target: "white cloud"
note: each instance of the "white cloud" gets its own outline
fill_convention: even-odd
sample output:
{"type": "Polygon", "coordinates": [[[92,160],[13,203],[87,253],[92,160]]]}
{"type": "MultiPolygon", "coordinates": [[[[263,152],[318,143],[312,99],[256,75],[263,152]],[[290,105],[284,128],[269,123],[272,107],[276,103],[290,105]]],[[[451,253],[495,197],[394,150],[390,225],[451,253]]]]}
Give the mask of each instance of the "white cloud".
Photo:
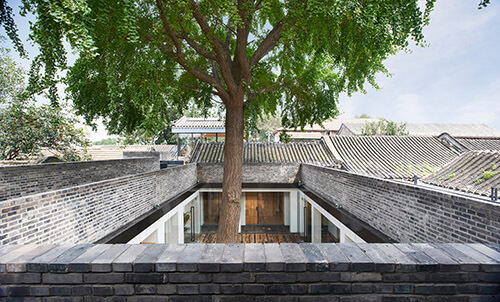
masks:
{"type": "Polygon", "coordinates": [[[426,119],[420,96],[416,94],[403,94],[398,96],[394,105],[395,113],[393,117],[394,120],[405,122],[408,121],[417,122],[422,122],[426,121],[426,119]]]}

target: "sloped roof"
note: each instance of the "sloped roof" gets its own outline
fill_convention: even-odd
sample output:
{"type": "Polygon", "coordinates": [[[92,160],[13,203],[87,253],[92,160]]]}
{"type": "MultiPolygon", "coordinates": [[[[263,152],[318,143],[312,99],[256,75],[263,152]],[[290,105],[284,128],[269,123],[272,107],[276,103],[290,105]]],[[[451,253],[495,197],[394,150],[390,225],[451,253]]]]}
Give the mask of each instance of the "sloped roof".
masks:
{"type": "Polygon", "coordinates": [[[469,150],[495,150],[500,151],[500,137],[496,138],[472,138],[460,139],[456,139],[460,144],[469,150]]]}
{"type": "Polygon", "coordinates": [[[176,122],[172,127],[172,133],[225,133],[225,121],[217,118],[189,118],[184,116],[176,122]]]}
{"type": "MultiPolygon", "coordinates": [[[[365,124],[365,123],[370,122],[376,122],[380,119],[372,118],[361,118],[359,119],[353,118],[351,119],[333,119],[323,122],[323,127],[318,124],[313,124],[312,126],[308,125],[304,126],[304,131],[333,131],[337,132],[341,127],[341,125],[345,123],[356,124],[360,124],[362,128],[365,124]]],[[[293,131],[295,130],[280,128],[277,130],[282,130],[293,131]]]]}
{"type": "Polygon", "coordinates": [[[91,155],[93,160],[99,160],[122,159],[123,157],[123,151],[129,151],[144,152],[153,151],[160,152],[170,154],[167,156],[163,156],[162,159],[174,158],[177,150],[177,145],[169,144],[171,145],[128,145],[124,146],[116,145],[95,145],[87,149],[87,153],[91,155]]]}
{"type": "MultiPolygon", "coordinates": [[[[335,166],[335,160],[321,140],[316,142],[292,142],[287,144],[281,143],[265,143],[253,142],[244,144],[243,163],[282,163],[289,162],[306,163],[324,166],[335,166]]],[[[224,143],[204,143],[198,142],[193,150],[190,162],[203,163],[219,163],[223,162],[223,155],[224,143]]]]}
{"type": "MultiPolygon", "coordinates": [[[[492,137],[500,137],[500,132],[483,124],[464,124],[442,123],[407,123],[406,128],[410,136],[438,136],[443,133],[447,133],[456,138],[470,138],[475,137],[479,138],[492,137]]],[[[362,130],[366,124],[347,122],[343,125],[353,134],[341,131],[338,135],[344,135],[348,134],[355,135],[361,135],[362,130]]]]}
{"type": "Polygon", "coordinates": [[[470,151],[460,155],[442,168],[427,176],[422,179],[423,182],[447,188],[459,190],[461,191],[489,196],[491,187],[500,188],[500,151],[470,151]]]}
{"type": "Polygon", "coordinates": [[[403,136],[341,136],[337,135],[326,138],[329,142],[327,144],[331,149],[336,159],[341,161],[344,168],[349,171],[362,174],[384,178],[395,179],[410,179],[415,175],[421,177],[430,173],[441,167],[459,155],[441,143],[437,138],[431,137],[403,136]]]}

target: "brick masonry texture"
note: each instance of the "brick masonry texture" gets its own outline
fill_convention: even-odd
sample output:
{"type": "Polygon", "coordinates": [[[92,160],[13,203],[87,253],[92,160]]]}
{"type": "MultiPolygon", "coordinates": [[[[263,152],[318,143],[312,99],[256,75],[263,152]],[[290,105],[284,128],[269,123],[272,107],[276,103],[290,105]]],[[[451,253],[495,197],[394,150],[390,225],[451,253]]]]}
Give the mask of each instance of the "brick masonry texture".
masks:
{"type": "MultiPolygon", "coordinates": [[[[296,163],[252,163],[243,165],[243,176],[242,174],[243,183],[291,183],[296,182],[296,177],[299,170],[300,164],[296,163]]],[[[200,164],[199,162],[197,175],[199,183],[222,183],[223,175],[223,164],[200,164]]]]}
{"type": "Polygon", "coordinates": [[[334,169],[302,164],[300,173],[300,177],[307,188],[321,196],[327,201],[340,206],[350,213],[398,242],[461,242],[500,243],[500,203],[495,203],[461,195],[451,192],[437,191],[433,188],[360,175],[334,169]]]}
{"type": "Polygon", "coordinates": [[[196,244],[182,245],[174,248],[182,253],[178,261],[169,261],[170,269],[166,272],[161,262],[172,247],[168,245],[148,245],[135,259],[141,259],[141,265],[148,264],[152,269],[146,272],[137,272],[133,258],[128,269],[113,270],[113,264],[120,255],[136,245],[121,245],[118,253],[116,245],[48,245],[0,246],[0,301],[256,301],[454,301],[500,301],[500,245],[496,244],[325,244],[298,244],[271,244],[263,246],[259,244],[233,244],[217,245],[223,254],[241,264],[233,267],[232,272],[224,272],[225,258],[213,259],[212,264],[219,269],[204,270],[200,258],[189,257],[192,253],[203,254],[208,250],[215,250],[215,245],[196,244]],[[268,246],[274,246],[273,254],[270,259],[265,251],[268,246]],[[362,263],[358,263],[353,254],[364,255],[362,263]],[[110,269],[105,272],[93,268],[108,265],[110,269]],[[282,256],[299,253],[303,257],[291,258],[282,256]],[[161,251],[153,256],[149,251],[154,249],[161,251]],[[113,254],[113,257],[99,257],[105,254],[113,254]],[[189,271],[183,270],[189,264],[189,271]]]}
{"type": "Polygon", "coordinates": [[[160,204],[182,192],[187,190],[196,184],[196,164],[191,164],[172,168],[117,178],[25,197],[0,202],[0,244],[31,244],[50,243],[55,244],[92,243],[139,217],[152,211],[156,204],[160,204]]]}
{"type": "Polygon", "coordinates": [[[159,170],[160,166],[158,156],[152,158],[150,154],[148,158],[131,158],[120,160],[90,161],[82,162],[53,163],[47,164],[14,166],[0,167],[0,201],[76,186],[80,185],[123,176],[130,175],[159,170]]]}

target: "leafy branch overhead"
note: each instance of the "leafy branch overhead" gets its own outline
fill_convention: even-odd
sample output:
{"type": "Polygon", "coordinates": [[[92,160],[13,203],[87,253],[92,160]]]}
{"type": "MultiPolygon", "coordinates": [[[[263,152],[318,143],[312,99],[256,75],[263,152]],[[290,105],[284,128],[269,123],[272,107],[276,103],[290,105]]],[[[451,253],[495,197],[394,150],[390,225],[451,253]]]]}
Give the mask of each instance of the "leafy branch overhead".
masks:
{"type": "Polygon", "coordinates": [[[212,107],[218,100],[229,107],[235,98],[243,96],[246,119],[254,119],[281,110],[284,127],[302,127],[309,123],[318,123],[338,113],[336,103],[341,92],[350,94],[364,88],[365,81],[375,86],[375,73],[387,71],[382,63],[389,55],[408,46],[409,37],[419,44],[423,42],[422,28],[426,23],[434,1],[427,1],[425,13],[421,11],[416,2],[408,0],[366,1],[262,1],[202,1],[186,0],[178,1],[158,0],[128,1],[58,1],[24,0],[24,10],[38,16],[32,27],[32,38],[40,47],[40,54],[33,63],[30,85],[33,92],[45,91],[57,103],[57,70],[66,68],[66,53],[62,43],[65,37],[80,56],[70,68],[66,80],[69,95],[73,100],[77,110],[90,122],[101,116],[105,117],[109,128],[117,132],[124,130],[129,132],[136,128],[153,129],[168,123],[168,108],[185,109],[191,99],[200,107],[212,107]]]}

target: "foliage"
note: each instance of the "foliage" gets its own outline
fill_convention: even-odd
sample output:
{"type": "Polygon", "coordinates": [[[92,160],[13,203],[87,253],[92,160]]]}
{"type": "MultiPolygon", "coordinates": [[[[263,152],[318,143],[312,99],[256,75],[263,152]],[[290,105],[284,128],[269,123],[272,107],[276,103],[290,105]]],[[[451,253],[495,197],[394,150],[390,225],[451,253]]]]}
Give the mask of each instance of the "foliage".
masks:
{"type": "Polygon", "coordinates": [[[241,197],[241,183],[244,127],[245,121],[257,121],[274,114],[280,108],[282,125],[287,128],[302,128],[307,124],[317,124],[338,114],[337,103],[340,94],[364,91],[365,82],[375,86],[376,73],[388,73],[383,62],[388,56],[408,47],[410,39],[422,46],[423,40],[422,28],[427,22],[435,0],[426,0],[425,11],[421,10],[416,0],[308,1],[298,0],[128,0],[81,0],[67,1],[23,0],[25,12],[31,12],[38,17],[32,28],[31,38],[40,48],[40,53],[31,66],[30,93],[44,92],[56,104],[58,100],[56,86],[58,69],[67,69],[65,48],[62,41],[66,39],[79,58],[68,70],[66,80],[68,91],[78,113],[84,115],[87,123],[104,116],[105,124],[112,133],[131,132],[135,129],[151,131],[162,129],[169,121],[168,109],[174,108],[181,112],[192,102],[206,112],[215,106],[226,110],[225,159],[221,217],[218,239],[223,242],[236,241],[240,206],[229,201],[241,197]]]}
{"type": "Polygon", "coordinates": [[[102,139],[99,141],[92,142],[92,145],[117,145],[119,143],[119,139],[117,138],[112,138],[109,137],[102,139]]]}
{"type": "Polygon", "coordinates": [[[40,155],[42,148],[52,151],[65,160],[82,160],[82,155],[76,150],[75,146],[87,147],[89,143],[84,136],[82,130],[76,128],[77,120],[73,117],[68,117],[69,113],[58,107],[53,107],[46,105],[36,106],[33,100],[24,98],[24,72],[8,55],[8,50],[0,49],[2,56],[0,60],[0,120],[2,124],[0,128],[0,160],[12,160],[40,155]]]}
{"type": "Polygon", "coordinates": [[[480,184],[496,175],[500,173],[500,171],[496,171],[496,163],[492,163],[491,168],[490,170],[484,170],[483,168],[483,174],[481,178],[476,182],[479,184],[480,184]]]}
{"type": "Polygon", "coordinates": [[[15,98],[19,96],[23,93],[25,85],[24,80],[24,71],[9,55],[10,49],[0,48],[0,104],[7,104],[13,102],[15,98]]]}
{"type": "Polygon", "coordinates": [[[0,109],[0,120],[2,120],[2,126],[0,129],[0,159],[5,160],[11,160],[27,158],[41,155],[42,149],[46,149],[52,152],[62,160],[67,161],[75,161],[86,159],[85,155],[74,147],[78,146],[86,148],[90,143],[85,137],[81,129],[76,128],[77,119],[67,117],[67,113],[60,109],[48,105],[36,106],[29,102],[12,102],[7,106],[0,109]]]}
{"type": "Polygon", "coordinates": [[[280,131],[279,137],[279,141],[286,144],[287,143],[291,142],[291,136],[287,133],[285,132],[287,131],[282,131],[281,133],[280,131]]]}
{"type": "Polygon", "coordinates": [[[358,115],[353,116],[357,119],[362,119],[373,118],[367,114],[366,114],[362,113],[364,114],[358,115]]]}
{"type": "Polygon", "coordinates": [[[374,135],[381,135],[400,136],[404,136],[409,134],[406,128],[406,123],[397,123],[393,121],[389,121],[383,118],[376,122],[366,123],[362,130],[361,135],[367,136],[374,135]]]}
{"type": "Polygon", "coordinates": [[[486,7],[490,4],[490,0],[481,0],[478,6],[478,9],[481,9],[486,7]]]}
{"type": "Polygon", "coordinates": [[[338,114],[336,103],[341,92],[352,93],[363,89],[365,82],[375,85],[375,73],[387,71],[382,63],[390,54],[407,47],[409,37],[419,44],[424,41],[421,31],[426,22],[434,1],[427,1],[425,14],[421,12],[415,0],[366,1],[356,2],[350,0],[336,1],[161,1],[107,1],[105,5],[99,0],[79,1],[60,1],[24,0],[24,10],[39,16],[32,28],[32,38],[40,47],[41,53],[33,63],[31,83],[34,91],[45,91],[54,102],[58,99],[55,88],[57,68],[67,68],[62,40],[66,38],[79,57],[67,75],[68,91],[75,104],[78,113],[83,114],[89,123],[100,116],[106,117],[106,126],[115,133],[137,129],[158,129],[168,122],[166,108],[171,106],[183,111],[191,99],[201,108],[211,108],[219,101],[227,106],[234,91],[245,96],[245,115],[247,119],[257,119],[280,108],[283,125],[287,127],[302,127],[309,123],[319,123],[338,114]]]}
{"type": "Polygon", "coordinates": [[[456,176],[455,173],[452,173],[448,175],[447,178],[449,180],[455,177],[456,176]]]}
{"type": "Polygon", "coordinates": [[[26,55],[21,41],[18,36],[17,31],[17,27],[14,21],[13,17],[12,8],[7,5],[7,0],[0,0],[0,25],[2,25],[7,35],[13,43],[15,48],[19,53],[22,57],[26,55]]]}

